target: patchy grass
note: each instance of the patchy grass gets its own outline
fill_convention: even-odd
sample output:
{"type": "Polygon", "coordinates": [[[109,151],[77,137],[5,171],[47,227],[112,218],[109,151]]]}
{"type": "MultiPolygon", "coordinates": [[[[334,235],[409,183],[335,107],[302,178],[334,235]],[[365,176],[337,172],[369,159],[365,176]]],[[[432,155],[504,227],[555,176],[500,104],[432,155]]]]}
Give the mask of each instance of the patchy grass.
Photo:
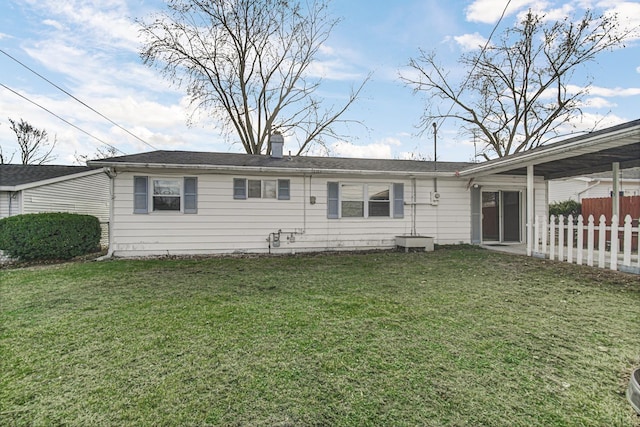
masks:
{"type": "Polygon", "coordinates": [[[267,257],[143,260],[73,263],[0,271],[0,425],[22,425],[333,425],[633,426],[640,423],[623,395],[633,366],[640,365],[640,281],[634,276],[463,247],[450,247],[430,253],[383,253],[267,257]]]}

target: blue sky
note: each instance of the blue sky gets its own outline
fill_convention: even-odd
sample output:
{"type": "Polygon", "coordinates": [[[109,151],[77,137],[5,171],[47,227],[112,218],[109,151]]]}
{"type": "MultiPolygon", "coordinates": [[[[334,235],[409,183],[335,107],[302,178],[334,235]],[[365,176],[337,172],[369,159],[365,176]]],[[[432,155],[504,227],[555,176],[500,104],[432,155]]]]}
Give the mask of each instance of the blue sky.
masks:
{"type": "MultiPolygon", "coordinates": [[[[16,150],[15,138],[6,118],[23,119],[57,137],[55,164],[74,164],[76,155],[93,155],[102,144],[86,132],[128,154],[155,149],[242,152],[241,146],[221,135],[215,123],[202,119],[188,126],[189,108],[184,92],[170,85],[154,70],[143,65],[138,57],[139,42],[135,18],[143,19],[164,6],[161,0],[4,0],[0,5],[0,48],[141,139],[144,143],[58,90],[0,52],[0,83],[46,108],[82,130],[78,130],[0,85],[0,142],[5,156],[16,150]]],[[[398,78],[410,58],[418,55],[418,49],[435,50],[442,63],[455,73],[458,55],[486,40],[496,24],[508,0],[445,1],[433,0],[332,0],[332,15],[342,19],[329,38],[312,70],[325,77],[319,94],[328,102],[338,102],[368,74],[372,76],[361,97],[344,118],[361,122],[341,130],[346,137],[330,146],[331,155],[350,157],[403,158],[433,158],[433,135],[430,131],[421,135],[416,127],[425,105],[424,97],[414,94],[398,78]]],[[[583,107],[584,116],[577,129],[591,129],[595,123],[602,127],[640,118],[640,36],[627,42],[625,48],[605,53],[576,75],[575,85],[580,86],[585,76],[593,77],[593,88],[583,107]]],[[[626,26],[640,27],[640,2],[611,0],[593,1],[512,0],[496,33],[511,25],[529,8],[560,18],[568,13],[580,15],[587,6],[597,13],[617,12],[626,26]]],[[[460,123],[446,121],[441,126],[438,136],[438,161],[472,161],[474,157],[473,141],[458,131],[460,123]]]]}

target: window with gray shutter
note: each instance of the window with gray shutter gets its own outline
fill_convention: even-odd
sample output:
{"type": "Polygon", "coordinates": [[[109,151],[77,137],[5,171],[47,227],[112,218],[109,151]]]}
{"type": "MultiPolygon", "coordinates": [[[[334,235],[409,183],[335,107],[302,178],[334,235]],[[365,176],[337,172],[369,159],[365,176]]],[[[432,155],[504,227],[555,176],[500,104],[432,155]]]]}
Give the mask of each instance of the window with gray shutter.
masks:
{"type": "Polygon", "coordinates": [[[394,200],[393,211],[393,218],[404,218],[404,183],[393,183],[393,196],[394,200]]]}
{"type": "Polygon", "coordinates": [[[339,218],[339,184],[336,182],[327,182],[327,218],[334,219],[339,218]]]}
{"type": "Polygon", "coordinates": [[[279,179],[278,182],[278,199],[281,200],[289,200],[290,198],[290,180],[286,179],[279,179]]]}
{"type": "Polygon", "coordinates": [[[246,179],[242,178],[234,178],[233,183],[233,195],[234,199],[245,199],[247,198],[246,187],[246,179]]]}
{"type": "Polygon", "coordinates": [[[134,213],[148,213],[148,177],[144,176],[134,176],[134,213]]]}
{"type": "Polygon", "coordinates": [[[197,213],[197,177],[184,177],[184,213],[197,213]]]}

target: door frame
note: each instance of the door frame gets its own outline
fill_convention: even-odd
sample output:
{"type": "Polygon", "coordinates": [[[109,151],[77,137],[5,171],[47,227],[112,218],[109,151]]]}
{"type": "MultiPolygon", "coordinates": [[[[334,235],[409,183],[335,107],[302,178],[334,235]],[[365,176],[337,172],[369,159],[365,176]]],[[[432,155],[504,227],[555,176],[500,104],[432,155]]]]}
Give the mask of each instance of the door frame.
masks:
{"type": "Polygon", "coordinates": [[[526,207],[525,195],[526,191],[518,189],[481,188],[479,200],[480,204],[480,219],[479,223],[480,229],[480,239],[481,243],[494,243],[517,244],[524,242],[525,225],[526,207]],[[505,218],[504,211],[505,207],[504,198],[505,193],[518,193],[518,240],[505,240],[505,218]],[[484,225],[484,193],[492,193],[497,194],[498,209],[496,213],[497,215],[498,236],[497,240],[485,240],[484,225]]]}

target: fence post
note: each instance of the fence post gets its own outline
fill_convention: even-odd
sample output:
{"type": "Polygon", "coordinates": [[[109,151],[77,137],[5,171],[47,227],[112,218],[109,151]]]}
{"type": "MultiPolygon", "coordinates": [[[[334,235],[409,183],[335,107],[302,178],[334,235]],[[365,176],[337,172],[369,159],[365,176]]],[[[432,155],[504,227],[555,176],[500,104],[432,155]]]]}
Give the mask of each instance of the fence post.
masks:
{"type": "Polygon", "coordinates": [[[541,250],[542,252],[546,257],[547,253],[547,241],[549,232],[546,214],[543,218],[542,225],[542,248],[541,250]]]}
{"type": "Polygon", "coordinates": [[[572,215],[570,214],[567,218],[567,223],[568,221],[567,228],[567,262],[572,264],[573,260],[573,233],[574,229],[573,220],[574,220],[572,215]]]}
{"type": "Polygon", "coordinates": [[[564,261],[564,217],[562,214],[558,216],[558,260],[560,261],[564,261]]]}
{"type": "Polygon", "coordinates": [[[554,261],[555,257],[555,215],[551,215],[549,223],[550,236],[549,237],[549,259],[554,261]]]}
{"type": "Polygon", "coordinates": [[[624,222],[624,234],[623,238],[624,240],[623,245],[624,243],[623,256],[623,265],[630,267],[631,265],[632,240],[632,220],[631,215],[626,215],[624,222]]]}
{"type": "Polygon", "coordinates": [[[539,228],[540,216],[536,216],[535,218],[534,227],[534,231],[533,252],[538,254],[539,250],[539,228]]]}
{"type": "Polygon", "coordinates": [[[588,220],[588,232],[587,253],[588,251],[587,260],[587,265],[593,266],[594,262],[594,237],[595,230],[594,223],[594,219],[593,215],[589,215],[588,220]]]}
{"type": "Polygon", "coordinates": [[[606,219],[605,215],[601,215],[599,221],[598,231],[599,231],[598,260],[598,266],[601,268],[605,268],[605,261],[606,239],[606,219]]]}
{"type": "Polygon", "coordinates": [[[611,228],[610,251],[610,269],[615,271],[617,268],[618,259],[617,259],[619,248],[619,244],[618,242],[619,238],[618,234],[619,230],[618,215],[613,215],[611,219],[611,228]]]}
{"type": "Polygon", "coordinates": [[[583,257],[583,245],[584,235],[583,237],[584,229],[584,220],[581,214],[578,217],[578,223],[577,228],[578,226],[577,243],[577,257],[576,262],[578,265],[582,265],[583,257]]]}

